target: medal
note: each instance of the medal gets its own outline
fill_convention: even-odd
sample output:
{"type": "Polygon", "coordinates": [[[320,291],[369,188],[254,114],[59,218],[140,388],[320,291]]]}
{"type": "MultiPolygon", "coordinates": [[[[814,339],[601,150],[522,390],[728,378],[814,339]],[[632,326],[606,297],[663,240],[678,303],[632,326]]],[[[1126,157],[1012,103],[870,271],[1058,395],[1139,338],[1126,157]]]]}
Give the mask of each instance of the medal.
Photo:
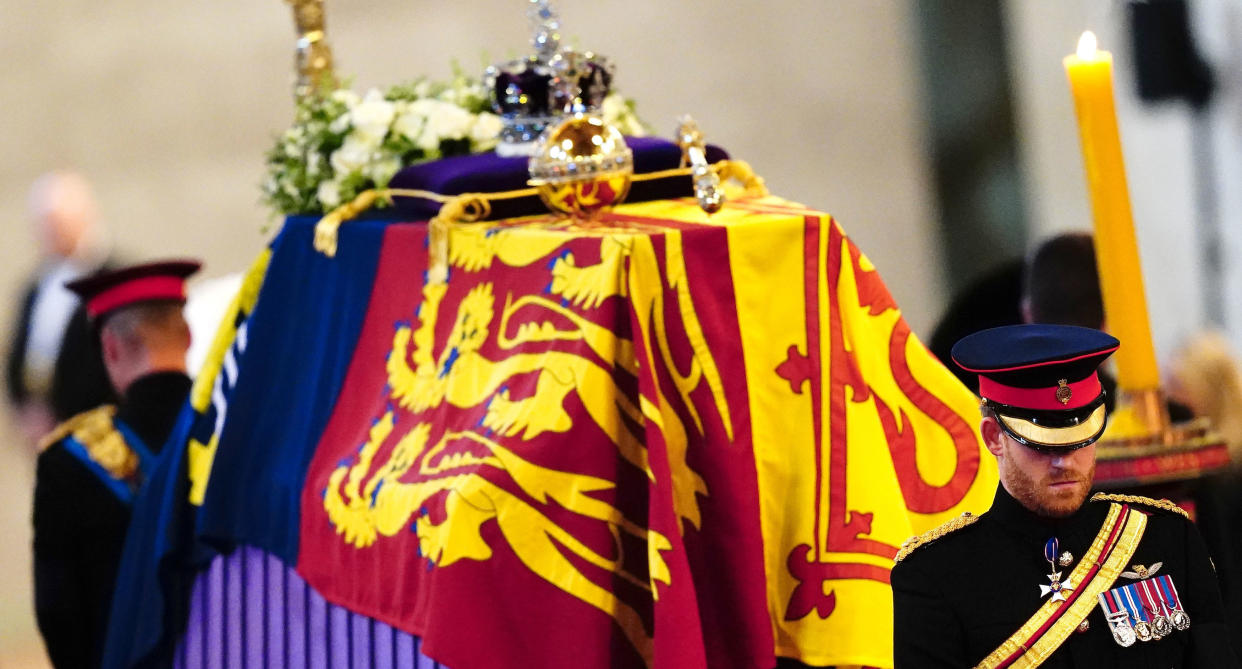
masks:
{"type": "Polygon", "coordinates": [[[1122,597],[1122,601],[1130,615],[1135,621],[1133,628],[1138,640],[1145,642],[1155,638],[1152,628],[1140,599],[1135,590],[1134,585],[1127,585],[1119,589],[1122,597]]]}
{"type": "Polygon", "coordinates": [[[1135,584],[1139,590],[1140,602],[1150,617],[1153,635],[1156,640],[1171,634],[1174,630],[1173,624],[1166,615],[1165,606],[1162,598],[1157,595],[1157,586],[1152,580],[1145,580],[1135,584]]]}
{"type": "Polygon", "coordinates": [[[1174,628],[1180,631],[1186,630],[1190,625],[1190,618],[1183,608],[1179,596],[1170,576],[1164,575],[1154,579],[1154,584],[1163,604],[1170,613],[1169,619],[1174,628]]]}
{"type": "Polygon", "coordinates": [[[1052,573],[1046,576],[1050,579],[1050,585],[1039,584],[1041,597],[1052,594],[1050,601],[1066,601],[1064,593],[1072,591],[1074,586],[1068,579],[1062,580],[1062,572],[1057,570],[1059,543],[1055,536],[1045,543],[1044,558],[1049,562],[1052,573]]]}
{"type": "Polygon", "coordinates": [[[1098,594],[1098,599],[1113,638],[1121,647],[1128,647],[1133,645],[1137,638],[1134,630],[1130,623],[1130,616],[1121,603],[1115,590],[1098,594]]]}

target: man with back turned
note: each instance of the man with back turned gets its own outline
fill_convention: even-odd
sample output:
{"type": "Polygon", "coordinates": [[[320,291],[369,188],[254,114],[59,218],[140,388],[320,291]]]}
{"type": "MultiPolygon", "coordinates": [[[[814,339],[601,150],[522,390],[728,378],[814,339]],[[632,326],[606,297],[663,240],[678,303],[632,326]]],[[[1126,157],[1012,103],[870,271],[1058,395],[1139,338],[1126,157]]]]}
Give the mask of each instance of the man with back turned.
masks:
{"type": "Polygon", "coordinates": [[[71,418],[44,438],[37,466],[34,517],[35,595],[37,620],[51,660],[57,669],[100,666],[113,587],[129,522],[132,502],[153,465],[154,457],[170,433],[191,386],[184,361],[191,335],[182,314],[185,279],[199,268],[198,262],[170,261],[125,268],[72,282],[67,286],[82,298],[97,334],[105,369],[121,400],[118,406],[106,405],[71,418]]]}

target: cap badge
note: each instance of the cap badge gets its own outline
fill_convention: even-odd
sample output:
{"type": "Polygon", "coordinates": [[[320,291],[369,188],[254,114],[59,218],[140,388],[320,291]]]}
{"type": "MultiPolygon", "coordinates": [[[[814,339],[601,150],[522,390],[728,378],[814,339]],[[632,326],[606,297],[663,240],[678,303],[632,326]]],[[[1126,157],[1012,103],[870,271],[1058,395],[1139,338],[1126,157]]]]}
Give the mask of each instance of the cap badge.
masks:
{"type": "Polygon", "coordinates": [[[1058,386],[1055,396],[1058,401],[1064,405],[1068,404],[1073,394],[1067,383],[1067,379],[1060,379],[1058,382],[1058,386]]]}

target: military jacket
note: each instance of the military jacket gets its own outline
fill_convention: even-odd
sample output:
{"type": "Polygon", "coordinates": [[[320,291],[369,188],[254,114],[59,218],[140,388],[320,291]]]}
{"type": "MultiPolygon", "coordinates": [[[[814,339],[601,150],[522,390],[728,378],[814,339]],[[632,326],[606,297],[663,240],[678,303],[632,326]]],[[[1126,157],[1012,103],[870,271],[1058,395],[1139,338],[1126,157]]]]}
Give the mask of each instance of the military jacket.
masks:
{"type": "Polygon", "coordinates": [[[134,381],[119,407],[104,406],[72,417],[46,438],[37,465],[34,511],[35,601],[37,618],[50,658],[57,669],[100,666],[114,581],[130,519],[131,505],[159,448],[168,436],[190,388],[190,379],[181,373],[156,373],[134,381]]]}
{"type": "MultiPolygon", "coordinates": [[[[973,668],[1022,627],[1050,597],[1051,573],[1060,572],[1067,578],[1105,523],[1111,502],[1103,500],[1088,501],[1071,517],[1055,520],[1038,517],[1023,507],[999,485],[992,508],[976,520],[919,546],[900,559],[890,575],[894,594],[894,648],[896,669],[973,668]],[[1049,538],[1057,538],[1060,552],[1071,554],[1067,565],[1052,567],[1044,555],[1049,538]]],[[[1146,528],[1125,570],[1106,590],[1166,575],[1173,583],[1191,624],[1184,630],[1174,630],[1157,640],[1136,641],[1126,648],[1117,641],[1100,605],[1095,602],[1084,622],[1039,666],[1087,668],[1228,668],[1240,666],[1230,646],[1214,569],[1196,527],[1176,507],[1131,499],[1131,507],[1148,515],[1146,528]]]]}

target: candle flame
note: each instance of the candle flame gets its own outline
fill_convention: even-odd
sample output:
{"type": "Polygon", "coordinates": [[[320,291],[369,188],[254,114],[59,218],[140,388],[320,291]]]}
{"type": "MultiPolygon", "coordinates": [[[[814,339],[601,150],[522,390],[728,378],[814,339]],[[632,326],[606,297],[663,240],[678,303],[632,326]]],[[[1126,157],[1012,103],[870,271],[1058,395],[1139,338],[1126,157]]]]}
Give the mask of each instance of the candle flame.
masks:
{"type": "Polygon", "coordinates": [[[1093,58],[1097,50],[1097,39],[1094,33],[1088,30],[1083,32],[1078,43],[1077,50],[1077,56],[1081,59],[1088,59],[1093,58]]]}

